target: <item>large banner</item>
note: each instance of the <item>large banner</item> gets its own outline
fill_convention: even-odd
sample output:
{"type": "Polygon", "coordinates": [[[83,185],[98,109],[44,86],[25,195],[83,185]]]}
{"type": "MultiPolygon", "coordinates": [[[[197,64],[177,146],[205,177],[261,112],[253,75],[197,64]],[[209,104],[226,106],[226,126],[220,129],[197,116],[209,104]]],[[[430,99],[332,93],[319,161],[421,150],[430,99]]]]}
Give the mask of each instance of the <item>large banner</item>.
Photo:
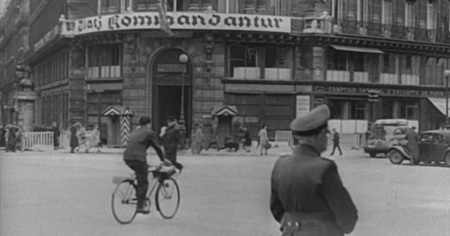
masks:
{"type": "MultiPolygon", "coordinates": [[[[166,17],[171,29],[184,30],[216,30],[239,31],[257,31],[266,32],[291,33],[291,19],[288,17],[272,16],[229,14],[206,13],[184,12],[168,12],[166,17]]],[[[158,12],[146,12],[144,13],[118,14],[114,15],[106,15],[91,17],[75,20],[75,27],[71,29],[73,32],[66,32],[74,35],[78,35],[108,31],[125,30],[154,29],[160,29],[160,17],[158,12]]]]}

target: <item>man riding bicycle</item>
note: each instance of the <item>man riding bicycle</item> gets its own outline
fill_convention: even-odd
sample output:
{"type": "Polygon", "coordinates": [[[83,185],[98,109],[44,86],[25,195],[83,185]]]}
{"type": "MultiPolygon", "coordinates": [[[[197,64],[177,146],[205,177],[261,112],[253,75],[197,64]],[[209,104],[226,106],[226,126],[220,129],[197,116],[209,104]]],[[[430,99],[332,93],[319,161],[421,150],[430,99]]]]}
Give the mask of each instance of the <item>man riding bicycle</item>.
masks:
{"type": "Polygon", "coordinates": [[[137,179],[137,185],[136,196],[138,200],[137,205],[137,213],[148,214],[150,211],[145,199],[149,184],[148,177],[148,166],[146,156],[147,149],[151,146],[153,147],[161,161],[170,165],[170,161],[165,159],[163,151],[158,145],[155,133],[151,129],[151,118],[147,116],[142,116],[139,120],[140,127],[133,131],[130,135],[127,147],[124,153],[124,162],[135,172],[137,179]]]}

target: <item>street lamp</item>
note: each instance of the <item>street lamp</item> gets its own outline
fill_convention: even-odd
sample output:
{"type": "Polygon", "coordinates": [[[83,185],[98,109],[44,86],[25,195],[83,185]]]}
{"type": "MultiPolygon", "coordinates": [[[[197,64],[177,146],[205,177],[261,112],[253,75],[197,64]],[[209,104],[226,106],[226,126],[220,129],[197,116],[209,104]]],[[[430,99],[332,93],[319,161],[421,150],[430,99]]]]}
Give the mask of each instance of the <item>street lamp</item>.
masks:
{"type": "Polygon", "coordinates": [[[446,84],[446,111],[445,124],[448,125],[449,123],[449,118],[448,120],[449,113],[448,115],[449,109],[449,86],[450,74],[450,70],[445,70],[444,73],[445,80],[446,84]]]}
{"type": "Polygon", "coordinates": [[[184,148],[185,146],[185,142],[186,130],[184,112],[184,94],[185,74],[187,70],[187,69],[186,65],[188,61],[188,56],[184,53],[179,56],[179,61],[182,65],[181,76],[181,101],[180,118],[179,122],[181,129],[182,134],[181,147],[184,148]]]}

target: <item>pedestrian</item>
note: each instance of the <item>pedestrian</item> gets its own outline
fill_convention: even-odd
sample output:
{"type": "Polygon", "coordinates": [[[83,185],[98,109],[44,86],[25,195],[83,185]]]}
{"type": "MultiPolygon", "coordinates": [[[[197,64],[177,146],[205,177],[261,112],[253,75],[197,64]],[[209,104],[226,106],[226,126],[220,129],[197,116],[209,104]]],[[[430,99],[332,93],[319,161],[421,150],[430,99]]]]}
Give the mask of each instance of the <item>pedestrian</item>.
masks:
{"type": "Polygon", "coordinates": [[[411,157],[411,164],[417,164],[418,160],[420,156],[420,153],[417,141],[417,138],[416,127],[413,126],[411,129],[407,129],[406,138],[407,142],[406,147],[411,157]]]}
{"type": "Polygon", "coordinates": [[[24,132],[23,126],[18,126],[16,130],[16,150],[18,150],[22,152],[23,150],[23,130],[24,132]]]}
{"type": "Polygon", "coordinates": [[[264,123],[261,127],[262,127],[258,134],[259,138],[260,154],[261,155],[263,155],[263,150],[265,155],[269,154],[267,152],[267,151],[270,147],[270,144],[268,138],[267,131],[267,127],[264,123]]]}
{"type": "Polygon", "coordinates": [[[10,124],[6,126],[7,132],[7,143],[6,152],[16,152],[16,148],[17,142],[16,133],[18,129],[15,125],[10,124]]]}
{"type": "Polygon", "coordinates": [[[92,131],[91,130],[90,135],[87,135],[86,148],[85,152],[88,153],[91,147],[97,147],[97,153],[100,152],[101,152],[100,149],[102,145],[101,146],[100,136],[100,132],[97,124],[95,124],[92,131]]]}
{"type": "Polygon", "coordinates": [[[333,156],[336,148],[338,149],[341,156],[342,156],[342,151],[340,145],[340,136],[338,132],[337,132],[335,128],[333,128],[332,131],[333,131],[332,133],[333,148],[331,154],[331,156],[333,156]]]}
{"type": "Polygon", "coordinates": [[[194,136],[192,151],[194,155],[196,155],[200,154],[203,148],[204,137],[203,130],[203,125],[201,124],[199,124],[196,129],[194,136]]]}
{"type": "Polygon", "coordinates": [[[6,142],[5,138],[6,140],[5,135],[6,131],[3,125],[0,125],[0,147],[6,147],[6,142]]]}
{"type": "Polygon", "coordinates": [[[77,131],[78,145],[78,149],[80,149],[82,145],[83,146],[86,148],[85,151],[87,150],[87,133],[85,128],[79,121],[77,124],[78,128],[77,131]]]}
{"type": "Polygon", "coordinates": [[[276,162],[273,169],[271,179],[271,190],[270,209],[274,218],[281,224],[282,235],[314,235],[341,236],[352,232],[358,219],[357,210],[350,195],[344,186],[338,172],[335,162],[321,157],[321,153],[326,152],[329,132],[327,123],[330,116],[330,110],[325,104],[317,107],[308,113],[298,117],[292,121],[290,127],[293,133],[294,138],[299,141],[292,154],[281,156],[276,162]]]}
{"type": "Polygon", "coordinates": [[[78,123],[73,122],[71,127],[70,128],[70,145],[71,149],[70,153],[74,153],[74,152],[77,148],[79,144],[78,141],[77,133],[78,129],[78,123]]]}
{"type": "Polygon", "coordinates": [[[250,152],[251,150],[252,141],[251,138],[250,133],[247,127],[243,126],[241,128],[242,138],[241,142],[243,146],[243,148],[246,152],[250,152]]]}
{"type": "Polygon", "coordinates": [[[139,119],[140,128],[135,130],[130,134],[127,147],[126,148],[123,156],[125,164],[134,171],[137,179],[137,187],[136,191],[137,203],[137,213],[148,214],[150,211],[146,201],[146,196],[148,189],[149,182],[148,179],[148,167],[146,153],[148,148],[152,146],[161,161],[167,164],[171,164],[164,157],[164,153],[157,143],[157,138],[155,134],[151,129],[151,118],[147,116],[144,116],[139,119]]]}
{"type": "Polygon", "coordinates": [[[59,128],[57,124],[57,122],[53,122],[51,129],[51,130],[53,133],[53,142],[54,150],[58,150],[60,145],[59,146],[59,141],[60,135],[61,133],[59,128]]]}
{"type": "Polygon", "coordinates": [[[177,121],[173,116],[169,116],[167,119],[167,127],[165,126],[161,128],[161,130],[160,137],[161,137],[164,149],[165,156],[175,167],[181,171],[183,169],[183,165],[181,163],[177,162],[177,154],[178,146],[181,141],[182,137],[182,131],[180,127],[177,123],[177,121]]]}

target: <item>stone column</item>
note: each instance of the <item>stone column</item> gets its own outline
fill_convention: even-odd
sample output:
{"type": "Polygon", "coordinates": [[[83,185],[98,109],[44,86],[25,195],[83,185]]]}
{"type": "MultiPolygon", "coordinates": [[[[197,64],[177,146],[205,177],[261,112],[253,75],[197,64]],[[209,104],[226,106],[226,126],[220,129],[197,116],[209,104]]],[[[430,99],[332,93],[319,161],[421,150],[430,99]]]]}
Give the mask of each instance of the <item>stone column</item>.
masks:
{"type": "Polygon", "coordinates": [[[86,87],[85,76],[86,72],[85,59],[85,49],[82,45],[77,43],[72,43],[69,55],[70,59],[69,70],[69,117],[70,122],[75,121],[81,122],[85,125],[87,117],[86,108],[86,104],[87,96],[85,88],[86,87]]]}

